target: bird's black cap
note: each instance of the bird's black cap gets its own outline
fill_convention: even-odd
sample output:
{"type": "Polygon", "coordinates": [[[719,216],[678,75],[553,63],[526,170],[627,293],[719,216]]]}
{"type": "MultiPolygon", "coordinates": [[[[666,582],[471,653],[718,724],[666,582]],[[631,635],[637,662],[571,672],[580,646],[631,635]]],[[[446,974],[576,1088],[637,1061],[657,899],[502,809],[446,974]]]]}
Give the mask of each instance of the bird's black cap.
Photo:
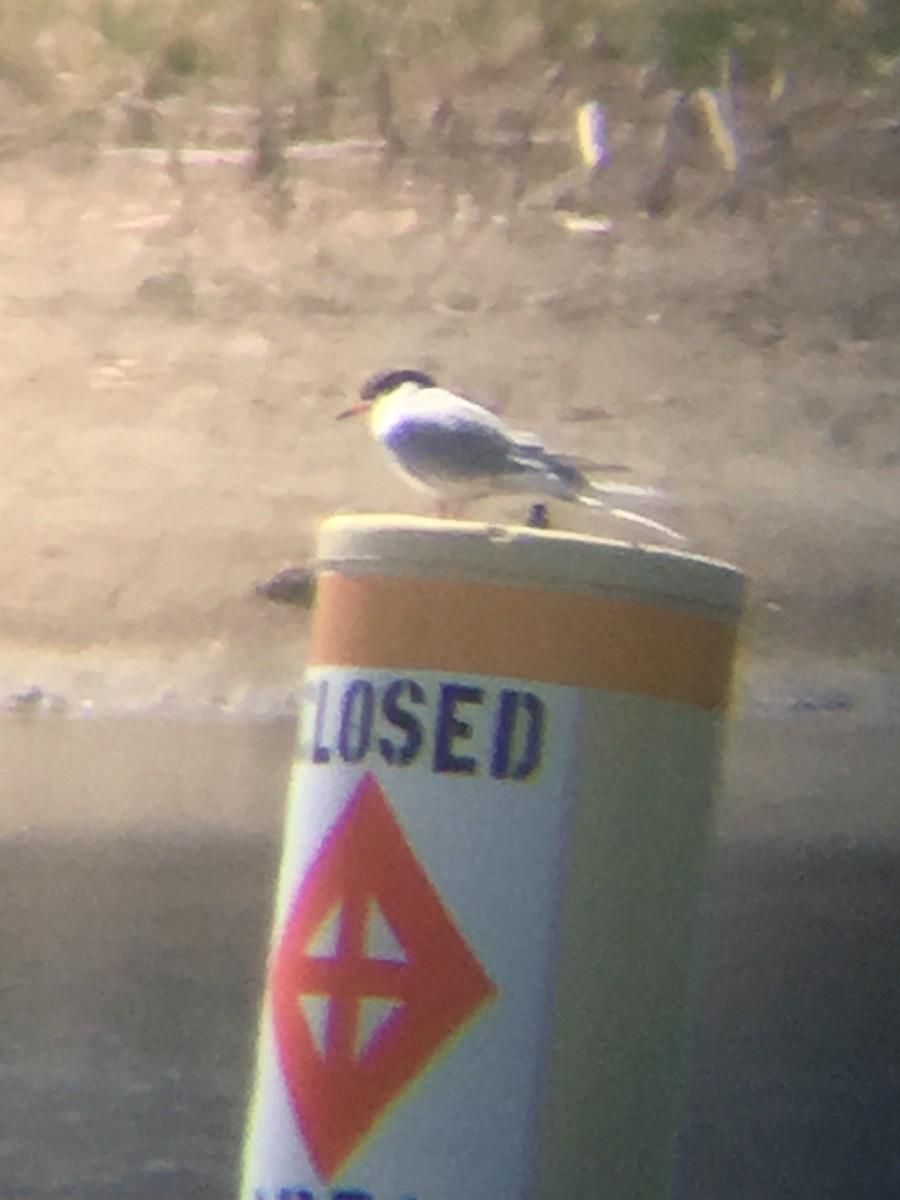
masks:
{"type": "Polygon", "coordinates": [[[425,388],[431,388],[436,386],[435,380],[425,372],[412,368],[388,368],[377,373],[368,378],[362,385],[360,391],[360,398],[364,401],[374,401],[380,396],[390,392],[405,383],[413,383],[425,388]]]}

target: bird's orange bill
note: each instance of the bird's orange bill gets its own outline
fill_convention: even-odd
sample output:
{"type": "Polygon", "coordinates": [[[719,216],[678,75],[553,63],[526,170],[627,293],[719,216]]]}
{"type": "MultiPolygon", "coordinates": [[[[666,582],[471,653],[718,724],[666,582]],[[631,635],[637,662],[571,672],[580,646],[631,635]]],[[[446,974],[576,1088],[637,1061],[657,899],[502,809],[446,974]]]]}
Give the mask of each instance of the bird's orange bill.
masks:
{"type": "Polygon", "coordinates": [[[360,401],[349,408],[337,414],[335,420],[340,420],[367,412],[371,406],[371,402],[367,401],[360,401]]]}

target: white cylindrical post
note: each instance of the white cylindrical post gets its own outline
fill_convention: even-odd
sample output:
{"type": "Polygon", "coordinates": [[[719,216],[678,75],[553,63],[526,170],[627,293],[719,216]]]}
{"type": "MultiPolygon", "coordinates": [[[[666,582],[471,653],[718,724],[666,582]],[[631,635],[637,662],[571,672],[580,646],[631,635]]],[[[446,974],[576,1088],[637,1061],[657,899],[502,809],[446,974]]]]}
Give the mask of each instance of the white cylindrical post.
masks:
{"type": "Polygon", "coordinates": [[[558,533],[390,517],[343,517],[325,522],[319,539],[320,579],[261,1021],[256,1081],[244,1154],[241,1200],[664,1200],[669,1192],[684,1073],[694,931],[743,581],[736,569],[700,557],[558,533]]]}

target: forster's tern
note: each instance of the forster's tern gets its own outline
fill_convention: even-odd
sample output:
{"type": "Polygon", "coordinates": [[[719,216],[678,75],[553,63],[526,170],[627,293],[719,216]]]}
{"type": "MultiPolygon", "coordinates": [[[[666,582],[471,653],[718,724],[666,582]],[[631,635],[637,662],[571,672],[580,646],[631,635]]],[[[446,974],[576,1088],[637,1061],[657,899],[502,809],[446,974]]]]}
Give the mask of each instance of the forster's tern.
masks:
{"type": "Polygon", "coordinates": [[[665,525],[628,510],[608,507],[609,496],[649,497],[656,493],[651,489],[623,484],[594,483],[589,473],[605,469],[580,457],[548,451],[533,434],[510,430],[492,411],[439,386],[430,375],[414,368],[386,369],[370,377],[362,386],[359,401],[338,415],[340,419],[367,412],[373,437],[389,452],[393,463],[411,484],[434,495],[441,516],[459,516],[469,502],[496,493],[544,495],[601,509],[682,542],[684,537],[665,525]]]}

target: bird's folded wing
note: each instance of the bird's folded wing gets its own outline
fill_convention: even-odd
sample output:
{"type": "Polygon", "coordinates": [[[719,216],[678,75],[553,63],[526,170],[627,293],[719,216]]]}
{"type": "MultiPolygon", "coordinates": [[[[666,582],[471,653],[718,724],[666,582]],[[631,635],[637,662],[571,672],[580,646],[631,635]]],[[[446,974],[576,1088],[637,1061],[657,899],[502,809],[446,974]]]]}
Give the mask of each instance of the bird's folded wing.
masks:
{"type": "Polygon", "coordinates": [[[422,478],[466,479],[498,477],[522,470],[517,457],[510,453],[512,447],[502,432],[480,422],[455,416],[445,421],[429,418],[413,417],[395,426],[383,439],[384,443],[396,456],[406,470],[422,478]]]}
{"type": "Polygon", "coordinates": [[[617,462],[600,462],[583,455],[546,449],[536,435],[528,431],[516,431],[511,436],[515,448],[523,454],[527,461],[533,461],[535,456],[545,461],[586,474],[599,473],[629,473],[631,469],[625,464],[617,462]]]}
{"type": "Polygon", "coordinates": [[[553,456],[559,461],[567,465],[589,474],[594,472],[613,473],[630,473],[631,469],[628,465],[616,462],[598,462],[585,456],[554,451],[553,456]]]}

